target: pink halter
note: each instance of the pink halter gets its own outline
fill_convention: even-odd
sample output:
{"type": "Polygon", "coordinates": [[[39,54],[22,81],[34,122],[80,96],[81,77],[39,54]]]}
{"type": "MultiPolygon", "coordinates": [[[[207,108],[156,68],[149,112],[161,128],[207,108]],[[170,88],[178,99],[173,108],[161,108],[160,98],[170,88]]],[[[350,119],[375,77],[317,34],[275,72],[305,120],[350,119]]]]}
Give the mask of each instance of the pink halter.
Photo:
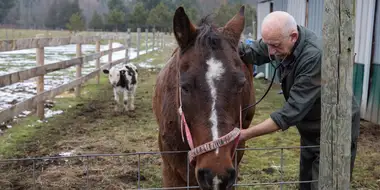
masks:
{"type": "MultiPolygon", "coordinates": [[[[234,157],[236,148],[237,148],[239,141],[240,136],[240,132],[242,128],[242,109],[240,104],[240,108],[239,113],[240,124],[240,128],[235,128],[227,134],[221,137],[216,140],[206,143],[197,147],[194,147],[193,140],[192,136],[184,115],[182,108],[181,89],[179,85],[178,84],[179,106],[178,112],[181,118],[181,134],[183,142],[185,142],[184,135],[183,133],[185,129],[185,132],[187,141],[190,148],[191,149],[188,156],[189,160],[191,164],[195,164],[194,159],[198,156],[207,152],[211,151],[228,144],[233,141],[235,141],[233,151],[231,156],[234,157]]],[[[179,64],[178,62],[177,69],[178,78],[178,82],[179,84],[180,76],[180,69],[179,64]]]]}

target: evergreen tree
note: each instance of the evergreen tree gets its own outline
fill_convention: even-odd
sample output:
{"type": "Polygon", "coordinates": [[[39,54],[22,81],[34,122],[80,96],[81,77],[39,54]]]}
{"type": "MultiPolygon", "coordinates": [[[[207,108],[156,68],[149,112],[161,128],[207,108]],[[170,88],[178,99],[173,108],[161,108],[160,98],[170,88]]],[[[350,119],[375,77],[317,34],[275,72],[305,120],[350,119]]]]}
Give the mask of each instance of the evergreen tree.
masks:
{"type": "Polygon", "coordinates": [[[104,27],[103,19],[102,18],[100,14],[96,11],[94,11],[93,15],[90,22],[89,23],[89,28],[94,29],[103,29],[104,27]]]}
{"type": "Polygon", "coordinates": [[[145,8],[143,3],[139,2],[135,5],[135,6],[132,13],[129,15],[128,19],[128,23],[130,26],[131,27],[135,28],[139,27],[143,27],[147,24],[146,23],[149,13],[145,8]]]}
{"type": "Polygon", "coordinates": [[[66,26],[69,30],[77,32],[77,31],[81,31],[85,29],[85,23],[80,13],[75,13],[70,17],[69,21],[70,22],[66,24],[66,26]]]}
{"type": "Polygon", "coordinates": [[[125,16],[124,12],[123,12],[119,10],[115,9],[111,11],[108,16],[108,24],[109,24],[114,27],[118,32],[118,30],[123,23],[124,25],[125,20],[125,16]]]}
{"type": "Polygon", "coordinates": [[[7,15],[10,10],[15,4],[16,3],[15,0],[0,0],[0,23],[2,23],[2,22],[7,15]]]}

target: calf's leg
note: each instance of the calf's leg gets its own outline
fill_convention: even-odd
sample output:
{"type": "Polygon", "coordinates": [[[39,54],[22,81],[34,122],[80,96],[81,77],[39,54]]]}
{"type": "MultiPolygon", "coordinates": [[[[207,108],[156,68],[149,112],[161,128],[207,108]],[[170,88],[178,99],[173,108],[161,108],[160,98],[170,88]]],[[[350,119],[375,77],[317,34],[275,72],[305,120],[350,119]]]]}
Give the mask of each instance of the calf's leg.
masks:
{"type": "Polygon", "coordinates": [[[129,104],[128,100],[129,102],[128,97],[128,90],[125,89],[123,92],[123,99],[124,107],[124,111],[129,111],[128,106],[128,102],[129,104]]]}
{"type": "Polygon", "coordinates": [[[130,110],[134,110],[135,109],[134,102],[135,98],[133,93],[131,92],[129,92],[130,100],[129,108],[130,110]]]}
{"type": "Polygon", "coordinates": [[[131,110],[135,110],[135,104],[134,106],[135,101],[135,97],[136,89],[137,86],[134,86],[132,90],[128,93],[130,98],[130,102],[129,109],[131,110]]]}
{"type": "Polygon", "coordinates": [[[114,99],[116,102],[116,104],[114,110],[117,111],[118,111],[118,107],[120,103],[120,100],[117,88],[113,88],[114,95],[114,99]]]}

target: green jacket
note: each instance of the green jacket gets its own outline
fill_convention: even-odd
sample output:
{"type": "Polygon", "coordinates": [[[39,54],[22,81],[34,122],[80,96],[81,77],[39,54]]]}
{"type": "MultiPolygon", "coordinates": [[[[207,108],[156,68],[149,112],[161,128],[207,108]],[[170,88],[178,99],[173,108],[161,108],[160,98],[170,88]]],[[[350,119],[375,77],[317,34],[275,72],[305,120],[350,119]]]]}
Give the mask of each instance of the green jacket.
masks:
{"type": "MultiPolygon", "coordinates": [[[[321,64],[322,58],[321,39],[318,39],[314,32],[302,26],[298,26],[299,37],[293,49],[292,54],[287,57],[278,69],[280,78],[281,86],[286,102],[282,108],[272,113],[270,116],[279,127],[283,130],[295,125],[299,128],[301,127],[310,131],[310,124],[316,124],[312,127],[317,131],[320,132],[321,106],[321,64]]],[[[241,54],[241,59],[247,64],[261,65],[270,62],[268,55],[268,51],[267,47],[261,39],[256,41],[251,45],[240,45],[239,50],[241,54]]],[[[353,113],[354,117],[359,117],[359,108],[354,98],[353,99],[353,113]]],[[[271,59],[276,62],[275,66],[279,65],[279,60],[271,59]]]]}

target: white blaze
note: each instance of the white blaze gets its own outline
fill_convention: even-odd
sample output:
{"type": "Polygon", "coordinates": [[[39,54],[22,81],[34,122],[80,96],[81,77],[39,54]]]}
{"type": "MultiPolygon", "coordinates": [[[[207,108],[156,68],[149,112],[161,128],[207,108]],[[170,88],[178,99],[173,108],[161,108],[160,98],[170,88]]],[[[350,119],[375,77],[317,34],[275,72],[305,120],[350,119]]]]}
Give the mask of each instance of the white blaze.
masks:
{"type": "MultiPolygon", "coordinates": [[[[211,128],[213,140],[215,140],[219,138],[218,134],[217,119],[217,115],[215,107],[216,100],[217,94],[217,89],[215,84],[214,81],[219,79],[224,72],[224,68],[222,62],[218,61],[212,57],[210,59],[206,61],[207,65],[208,65],[208,69],[206,73],[206,79],[210,89],[211,93],[212,100],[211,101],[211,111],[210,120],[212,124],[211,128]]],[[[218,149],[216,149],[216,154],[218,154],[218,149]]]]}
{"type": "Polygon", "coordinates": [[[215,176],[213,179],[213,190],[218,190],[219,189],[219,185],[222,181],[217,177],[219,176],[215,176]]]}

